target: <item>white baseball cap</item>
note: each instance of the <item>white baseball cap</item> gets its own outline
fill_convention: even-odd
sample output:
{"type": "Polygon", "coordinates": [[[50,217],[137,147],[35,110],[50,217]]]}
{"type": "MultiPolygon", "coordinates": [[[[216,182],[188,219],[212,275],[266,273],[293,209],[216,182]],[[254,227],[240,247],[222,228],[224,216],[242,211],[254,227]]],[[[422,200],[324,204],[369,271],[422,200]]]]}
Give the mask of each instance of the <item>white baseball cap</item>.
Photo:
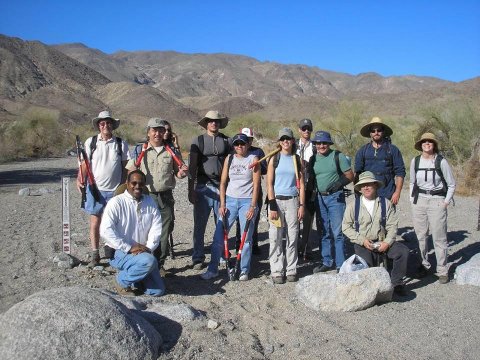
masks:
{"type": "Polygon", "coordinates": [[[250,128],[242,128],[241,133],[246,135],[247,137],[252,138],[254,137],[253,130],[250,128]]]}

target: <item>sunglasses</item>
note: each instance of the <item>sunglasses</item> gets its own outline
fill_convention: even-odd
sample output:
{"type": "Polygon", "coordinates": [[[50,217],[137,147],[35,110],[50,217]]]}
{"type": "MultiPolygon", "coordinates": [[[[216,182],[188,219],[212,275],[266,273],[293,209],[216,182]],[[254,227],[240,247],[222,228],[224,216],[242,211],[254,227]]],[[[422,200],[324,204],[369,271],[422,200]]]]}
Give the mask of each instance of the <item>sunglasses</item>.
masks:
{"type": "Polygon", "coordinates": [[[282,142],[285,141],[291,141],[292,139],[291,137],[283,136],[278,140],[282,142]]]}
{"type": "Polygon", "coordinates": [[[237,142],[233,143],[233,146],[245,146],[246,144],[242,142],[237,142]]]}
{"type": "Polygon", "coordinates": [[[305,127],[301,128],[302,133],[303,132],[308,131],[308,132],[312,132],[312,129],[309,127],[305,127]]]}
{"type": "Polygon", "coordinates": [[[328,142],[315,142],[315,145],[330,145],[330,143],[328,142]]]}
{"type": "Polygon", "coordinates": [[[384,129],[383,131],[383,128],[373,128],[375,129],[370,129],[370,133],[383,133],[384,129]]]}
{"type": "Polygon", "coordinates": [[[422,144],[426,143],[433,144],[435,143],[431,140],[425,139],[427,140],[422,140],[421,143],[422,144]]]}

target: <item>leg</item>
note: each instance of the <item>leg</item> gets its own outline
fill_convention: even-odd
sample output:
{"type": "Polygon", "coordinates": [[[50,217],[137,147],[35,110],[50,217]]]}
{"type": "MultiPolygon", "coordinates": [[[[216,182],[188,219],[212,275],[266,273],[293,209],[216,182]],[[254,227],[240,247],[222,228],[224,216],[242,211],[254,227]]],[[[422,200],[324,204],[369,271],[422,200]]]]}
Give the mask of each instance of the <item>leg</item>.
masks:
{"type": "Polygon", "coordinates": [[[302,229],[299,233],[301,232],[301,236],[299,236],[298,243],[298,251],[299,255],[305,255],[311,251],[311,247],[309,243],[309,239],[310,233],[312,227],[315,210],[315,206],[314,202],[306,201],[305,206],[305,210],[303,220],[303,225],[302,229]]]}
{"type": "Polygon", "coordinates": [[[344,236],[342,230],[342,221],[346,206],[345,203],[345,197],[342,189],[341,190],[329,196],[328,202],[329,212],[329,216],[331,227],[331,231],[333,235],[334,242],[335,248],[335,264],[337,269],[339,269],[345,260],[345,255],[344,236]]]}
{"type": "Polygon", "coordinates": [[[359,256],[364,259],[367,263],[369,267],[374,267],[374,260],[373,253],[369,250],[362,246],[357,244],[354,244],[354,250],[355,254],[359,256]]]}
{"type": "Polygon", "coordinates": [[[447,264],[448,254],[447,229],[447,209],[444,205],[444,199],[431,198],[429,202],[428,211],[428,215],[437,262],[437,275],[442,276],[448,276],[448,268],[447,264]]]}
{"type": "Polygon", "coordinates": [[[99,231],[101,220],[101,215],[90,215],[90,236],[91,246],[92,250],[97,250],[98,252],[99,246],[99,242],[100,236],[99,231]]]}
{"type": "Polygon", "coordinates": [[[418,196],[417,204],[413,204],[411,205],[414,229],[418,240],[420,256],[422,261],[422,265],[428,270],[431,266],[428,260],[428,244],[427,240],[429,228],[429,221],[427,212],[428,202],[426,198],[418,196]]]}
{"type": "Polygon", "coordinates": [[[393,267],[391,273],[391,279],[393,286],[403,285],[403,279],[406,274],[407,269],[407,265],[409,253],[409,249],[406,245],[401,242],[394,242],[387,252],[387,257],[393,260],[393,267]]]}
{"type": "MultiPolygon", "coordinates": [[[[240,265],[241,273],[249,274],[250,270],[250,266],[252,251],[252,237],[254,229],[255,220],[258,212],[258,208],[255,212],[253,217],[250,222],[241,254],[241,260],[240,265]]],[[[241,225],[242,233],[242,237],[245,229],[246,223],[246,213],[250,207],[251,199],[242,199],[241,204],[239,208],[239,220],[241,225]]]]}
{"type": "Polygon", "coordinates": [[[169,241],[169,230],[173,221],[173,205],[171,200],[170,202],[166,195],[159,205],[159,209],[161,214],[162,220],[162,231],[160,239],[160,243],[156,250],[154,251],[154,255],[158,261],[159,267],[162,268],[165,262],[168,253],[169,241]]]}
{"type": "Polygon", "coordinates": [[[318,195],[319,213],[321,220],[322,227],[321,250],[323,265],[329,268],[333,266],[333,259],[331,253],[331,234],[330,227],[329,210],[327,200],[327,196],[318,195]]]}
{"type": "Polygon", "coordinates": [[[202,188],[201,190],[195,190],[197,200],[193,209],[194,215],[193,248],[192,263],[201,263],[205,260],[204,243],[204,237],[208,219],[210,215],[211,209],[209,206],[208,201],[205,195],[206,188],[202,188]]]}
{"type": "MultiPolygon", "coordinates": [[[[284,252],[283,254],[282,241],[285,221],[282,210],[279,207],[279,215],[282,221],[282,227],[278,228],[270,223],[269,226],[269,258],[271,274],[272,278],[275,277],[283,277],[284,252]]],[[[281,201],[277,201],[278,204],[281,201]]]]}
{"type": "Polygon", "coordinates": [[[297,240],[299,231],[298,208],[298,200],[297,198],[289,200],[285,200],[282,205],[283,205],[285,214],[285,221],[287,229],[286,256],[286,275],[296,275],[296,269],[298,260],[297,245],[297,240]]]}

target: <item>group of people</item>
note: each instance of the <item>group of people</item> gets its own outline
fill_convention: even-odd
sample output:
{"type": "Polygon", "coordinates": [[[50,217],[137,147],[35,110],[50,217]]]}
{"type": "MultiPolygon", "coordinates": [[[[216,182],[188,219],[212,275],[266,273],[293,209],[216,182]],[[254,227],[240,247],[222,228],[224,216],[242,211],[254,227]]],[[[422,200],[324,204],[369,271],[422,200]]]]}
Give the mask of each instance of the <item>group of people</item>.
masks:
{"type": "MultiPolygon", "coordinates": [[[[226,263],[228,270],[231,253],[228,247],[229,229],[236,224],[236,242],[238,274],[229,273],[241,281],[249,280],[252,254],[258,253],[258,221],[263,202],[261,179],[265,175],[267,212],[269,221],[269,259],[272,281],[276,284],[297,281],[297,264],[299,259],[312,260],[312,250],[315,246],[311,230],[315,218],[320,238],[321,264],[313,269],[314,273],[338,270],[345,260],[345,237],[353,243],[354,251],[371,266],[377,265],[381,258],[391,262],[391,278],[396,294],[403,295],[409,249],[397,239],[398,219],[396,211],[406,173],[401,151],[391,142],[392,129],[376,116],[362,127],[359,134],[371,140],[356,152],[353,170],[349,156],[331,148],[334,143],[328,131],[316,131],[313,136],[313,125],[311,119],[302,119],[298,125],[299,138],[297,142],[291,129],[283,128],[279,131],[277,149],[266,156],[262,149],[251,146],[254,138],[252,129],[244,128],[231,139],[219,131],[228,125],[228,117],[216,111],[210,111],[197,123],[206,131],[191,141],[188,168],[183,161],[178,140],[168,120],[151,118],[147,124],[147,141],[129,152],[127,143],[112,134],[120,123],[107,111],[102,111],[92,122],[99,133],[84,143],[101,200],[92,196],[91,184],[80,177],[76,181],[79,188],[86,187],[87,197],[84,209],[90,216],[91,266],[99,265],[99,237],[105,241],[110,264],[118,269],[115,285],[119,293],[137,292],[157,296],[165,293],[163,277],[167,275],[164,264],[169,251],[169,238],[174,228],[174,181],[188,176],[188,198],[193,207],[192,268],[203,271],[200,279],[209,280],[218,277],[220,264],[226,263]],[[216,226],[210,250],[210,262],[205,270],[205,230],[212,212],[216,226]],[[346,205],[346,186],[354,181],[355,200],[346,205]]],[[[431,268],[427,238],[431,232],[437,261],[436,270],[440,283],[448,283],[447,250],[447,209],[455,190],[455,182],[450,165],[439,153],[439,145],[434,133],[424,133],[414,146],[421,154],[412,160],[410,166],[410,196],[414,228],[418,238],[421,261],[419,276],[425,276],[431,268]]],[[[81,166],[84,174],[87,169],[84,161],[81,166]]]]}

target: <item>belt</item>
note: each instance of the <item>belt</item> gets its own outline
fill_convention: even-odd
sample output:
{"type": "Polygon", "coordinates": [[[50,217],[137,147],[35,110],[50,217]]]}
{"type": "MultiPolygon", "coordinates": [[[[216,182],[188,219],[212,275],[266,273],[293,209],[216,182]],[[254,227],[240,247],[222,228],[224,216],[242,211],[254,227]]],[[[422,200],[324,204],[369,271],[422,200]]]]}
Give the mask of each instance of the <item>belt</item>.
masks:
{"type": "Polygon", "coordinates": [[[299,197],[297,196],[290,196],[276,195],[275,198],[279,200],[289,200],[299,197]]]}
{"type": "Polygon", "coordinates": [[[441,195],[445,196],[445,192],[442,190],[428,190],[420,189],[419,187],[418,192],[420,193],[434,196],[435,195],[441,195]]]}
{"type": "Polygon", "coordinates": [[[319,194],[323,196],[327,196],[332,194],[335,192],[318,192],[319,194]]]}

